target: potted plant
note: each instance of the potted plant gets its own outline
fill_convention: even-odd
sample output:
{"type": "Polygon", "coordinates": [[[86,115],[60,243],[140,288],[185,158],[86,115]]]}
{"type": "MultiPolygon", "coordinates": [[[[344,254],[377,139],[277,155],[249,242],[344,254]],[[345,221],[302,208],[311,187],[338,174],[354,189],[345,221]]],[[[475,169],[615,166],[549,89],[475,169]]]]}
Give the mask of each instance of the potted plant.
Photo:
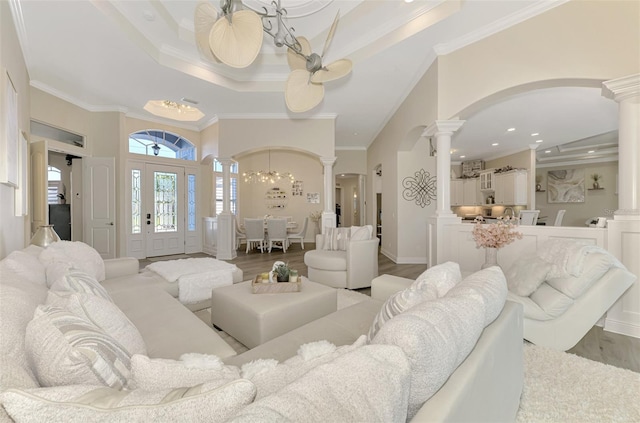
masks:
{"type": "Polygon", "coordinates": [[[598,189],[600,188],[599,184],[599,180],[601,180],[603,176],[596,173],[595,173],[591,175],[591,177],[593,180],[593,189],[598,189]]]}
{"type": "Polygon", "coordinates": [[[288,282],[289,280],[290,270],[291,270],[288,265],[288,264],[281,262],[276,262],[276,263],[273,268],[273,273],[275,277],[276,275],[277,281],[278,282],[288,282]]]}

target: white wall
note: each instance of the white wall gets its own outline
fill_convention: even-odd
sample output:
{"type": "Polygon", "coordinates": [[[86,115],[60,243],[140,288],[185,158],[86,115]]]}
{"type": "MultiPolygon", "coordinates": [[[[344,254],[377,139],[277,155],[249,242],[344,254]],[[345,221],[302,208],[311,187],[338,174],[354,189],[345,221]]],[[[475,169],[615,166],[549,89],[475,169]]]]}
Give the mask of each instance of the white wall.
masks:
{"type": "Polygon", "coordinates": [[[423,169],[433,178],[436,174],[436,157],[429,157],[429,144],[427,139],[420,138],[411,151],[402,151],[398,153],[398,192],[397,196],[398,208],[398,239],[402,241],[398,243],[398,253],[394,260],[398,263],[415,263],[426,264],[428,255],[427,232],[427,218],[435,214],[436,208],[435,192],[433,192],[434,198],[429,205],[422,207],[413,200],[405,199],[405,186],[402,181],[406,178],[415,179],[415,173],[423,169]]]}
{"type": "MultiPolygon", "coordinates": [[[[28,140],[30,103],[29,94],[29,77],[17,37],[8,1],[0,1],[0,72],[7,72],[10,76],[18,95],[18,122],[19,130],[26,133],[28,140]]],[[[12,251],[25,247],[30,238],[29,216],[15,217],[15,196],[13,187],[0,184],[0,258],[4,257],[12,251]]],[[[4,104],[4,94],[0,99],[0,104],[4,104]]],[[[0,91],[4,92],[4,82],[0,91]]],[[[0,111],[0,116],[4,116],[4,112],[0,111]]],[[[4,75],[0,79],[4,81],[4,75]]]]}
{"type": "MultiPolygon", "coordinates": [[[[245,183],[242,177],[242,173],[250,170],[257,171],[269,171],[269,151],[262,151],[242,156],[238,161],[239,168],[238,205],[239,219],[261,217],[267,214],[278,216],[291,216],[298,224],[301,230],[305,218],[313,211],[322,211],[324,198],[323,187],[323,168],[319,160],[311,155],[294,151],[282,150],[271,150],[271,170],[292,173],[296,180],[303,181],[303,196],[291,196],[292,186],[288,179],[284,179],[275,184],[251,183],[245,183]],[[265,203],[265,195],[272,187],[277,187],[286,192],[288,196],[286,207],[282,209],[272,209],[267,207],[265,203]],[[320,193],[320,203],[307,203],[307,193],[315,193],[320,193]]],[[[310,220],[304,242],[315,242],[315,229],[313,224],[310,220]]]]}

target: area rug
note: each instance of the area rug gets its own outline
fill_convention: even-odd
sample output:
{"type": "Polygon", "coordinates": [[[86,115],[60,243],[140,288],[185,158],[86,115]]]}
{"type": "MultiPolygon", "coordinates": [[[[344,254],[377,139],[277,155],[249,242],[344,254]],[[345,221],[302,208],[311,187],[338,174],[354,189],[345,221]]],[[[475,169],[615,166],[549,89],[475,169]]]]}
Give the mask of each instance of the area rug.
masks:
{"type": "Polygon", "coordinates": [[[600,423],[605,422],[640,422],[640,373],[607,365],[567,353],[525,343],[524,350],[524,387],[516,422],[600,423]]]}
{"type": "Polygon", "coordinates": [[[184,254],[176,254],[178,255],[162,256],[156,257],[152,257],[145,259],[151,262],[157,262],[171,260],[184,259],[191,258],[192,256],[184,254]]]}

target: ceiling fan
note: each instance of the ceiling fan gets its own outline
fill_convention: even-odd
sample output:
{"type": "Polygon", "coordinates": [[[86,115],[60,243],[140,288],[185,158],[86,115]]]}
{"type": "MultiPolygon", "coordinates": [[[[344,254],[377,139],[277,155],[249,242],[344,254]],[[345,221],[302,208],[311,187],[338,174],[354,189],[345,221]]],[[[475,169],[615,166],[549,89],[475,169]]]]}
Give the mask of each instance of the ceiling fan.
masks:
{"type": "Polygon", "coordinates": [[[303,37],[296,37],[284,21],[288,11],[281,7],[280,0],[272,2],[276,10],[270,13],[264,6],[261,12],[243,8],[242,0],[221,0],[221,17],[213,5],[205,1],[196,6],[194,22],[197,46],[201,53],[210,60],[220,62],[232,67],[243,68],[252,64],[259,52],[263,41],[263,33],[270,35],[277,47],[288,46],[287,60],[292,71],[287,80],[285,88],[285,100],[289,110],[296,113],[304,112],[313,109],[324,99],[324,83],[341,78],[349,74],[353,65],[349,59],[340,59],[325,66],[322,62],[334,36],[339,18],[339,11],[330,29],[321,55],[312,52],[309,41],[303,37]],[[271,22],[271,18],[276,19],[276,27],[271,22]]]}

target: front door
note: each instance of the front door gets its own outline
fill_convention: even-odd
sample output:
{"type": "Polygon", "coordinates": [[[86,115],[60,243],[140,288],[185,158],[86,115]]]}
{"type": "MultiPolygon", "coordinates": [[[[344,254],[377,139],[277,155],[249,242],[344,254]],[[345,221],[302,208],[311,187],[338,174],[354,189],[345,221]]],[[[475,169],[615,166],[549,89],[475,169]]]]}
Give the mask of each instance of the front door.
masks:
{"type": "Polygon", "coordinates": [[[145,193],[144,222],[146,230],[146,253],[147,257],[177,254],[185,253],[185,218],[184,213],[185,209],[184,196],[184,168],[164,165],[146,164],[145,171],[146,175],[145,182],[146,186],[145,193]]]}

